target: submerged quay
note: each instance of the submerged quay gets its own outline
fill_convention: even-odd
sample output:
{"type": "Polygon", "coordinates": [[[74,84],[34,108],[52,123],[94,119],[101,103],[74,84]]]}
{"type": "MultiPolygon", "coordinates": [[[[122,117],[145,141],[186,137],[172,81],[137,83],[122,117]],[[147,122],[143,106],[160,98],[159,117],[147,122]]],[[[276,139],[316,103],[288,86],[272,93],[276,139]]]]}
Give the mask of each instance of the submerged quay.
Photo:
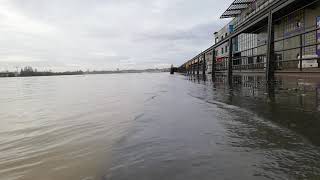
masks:
{"type": "Polygon", "coordinates": [[[242,74],[233,76],[233,83],[230,87],[227,75],[217,75],[215,81],[202,81],[194,76],[170,75],[166,73],[133,73],[80,76],[55,76],[20,78],[0,78],[0,83],[8,85],[0,87],[0,93],[7,95],[0,98],[0,180],[7,180],[126,180],[130,179],[175,180],[198,179],[204,180],[221,179],[231,180],[306,179],[320,179],[320,117],[319,78],[276,75],[275,93],[265,93],[264,74],[242,74]]]}
{"type": "Polygon", "coordinates": [[[231,18],[230,22],[217,32],[214,32],[213,45],[191,59],[187,61],[178,68],[178,72],[191,76],[211,77],[214,78],[220,74],[226,75],[231,82],[233,75],[247,73],[254,73],[263,74],[267,82],[273,82],[276,74],[286,73],[293,74],[297,73],[312,74],[316,74],[320,73],[320,4],[319,0],[234,0],[230,6],[225,11],[220,18],[231,18]]]}

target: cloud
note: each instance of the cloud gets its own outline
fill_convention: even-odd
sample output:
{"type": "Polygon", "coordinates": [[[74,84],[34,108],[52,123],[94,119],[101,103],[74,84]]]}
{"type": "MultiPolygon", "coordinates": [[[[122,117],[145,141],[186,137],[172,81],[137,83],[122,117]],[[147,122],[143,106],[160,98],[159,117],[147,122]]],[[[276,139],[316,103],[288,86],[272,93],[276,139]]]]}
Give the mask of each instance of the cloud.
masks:
{"type": "Polygon", "coordinates": [[[49,65],[51,69],[68,70],[77,68],[82,69],[114,69],[118,68],[137,69],[150,68],[172,64],[179,65],[213,44],[213,32],[222,27],[227,22],[217,18],[232,1],[206,0],[196,2],[192,0],[75,0],[1,0],[0,13],[0,64],[7,64],[1,68],[12,68],[25,65],[29,63],[41,69],[49,65]]]}

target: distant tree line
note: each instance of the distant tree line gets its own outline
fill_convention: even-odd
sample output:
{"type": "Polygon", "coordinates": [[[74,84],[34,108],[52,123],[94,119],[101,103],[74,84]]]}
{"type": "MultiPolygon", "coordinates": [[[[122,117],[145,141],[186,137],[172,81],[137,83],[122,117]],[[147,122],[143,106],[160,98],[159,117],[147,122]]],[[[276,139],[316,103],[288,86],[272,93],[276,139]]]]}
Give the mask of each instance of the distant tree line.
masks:
{"type": "Polygon", "coordinates": [[[30,66],[28,66],[21,69],[20,74],[20,76],[24,77],[31,76],[48,76],[65,75],[80,75],[84,74],[84,72],[80,70],[78,71],[72,71],[60,72],[44,71],[37,71],[37,69],[34,69],[30,66]]]}
{"type": "Polygon", "coordinates": [[[15,73],[11,72],[0,72],[0,77],[14,77],[17,75],[15,73]]]}
{"type": "Polygon", "coordinates": [[[38,71],[35,67],[35,69],[30,66],[26,66],[19,71],[21,72],[10,72],[8,71],[4,72],[0,72],[0,77],[14,77],[19,76],[23,77],[34,76],[50,76],[69,75],[74,75],[93,74],[106,74],[125,73],[134,73],[151,72],[149,73],[156,72],[168,72],[171,70],[167,68],[161,69],[155,69],[135,70],[121,70],[117,69],[116,71],[89,71],[83,72],[82,70],[74,71],[57,72],[47,71],[38,71]]]}

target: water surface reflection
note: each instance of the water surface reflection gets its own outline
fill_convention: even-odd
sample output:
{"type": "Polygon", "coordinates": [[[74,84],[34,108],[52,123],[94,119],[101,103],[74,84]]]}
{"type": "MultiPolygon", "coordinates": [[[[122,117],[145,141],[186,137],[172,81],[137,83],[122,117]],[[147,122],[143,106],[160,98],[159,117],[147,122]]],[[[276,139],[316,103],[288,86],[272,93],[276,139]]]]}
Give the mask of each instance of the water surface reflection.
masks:
{"type": "Polygon", "coordinates": [[[228,131],[229,143],[232,147],[238,147],[240,152],[245,148],[248,152],[263,154],[264,162],[256,166],[267,171],[256,173],[268,178],[284,179],[288,178],[293,179],[319,179],[319,166],[320,124],[320,115],[319,106],[320,102],[319,93],[320,82],[318,77],[287,75],[277,76],[273,84],[267,85],[264,81],[265,77],[261,75],[248,74],[246,75],[235,75],[231,84],[225,75],[217,76],[214,82],[209,81],[205,82],[201,82],[204,86],[201,93],[194,91],[193,93],[196,97],[209,103],[217,105],[228,110],[234,117],[232,121],[226,121],[222,122],[228,131]],[[280,176],[284,172],[289,176],[285,177],[280,176]]]}
{"type": "Polygon", "coordinates": [[[220,95],[217,97],[227,98],[227,100],[217,98],[224,102],[245,108],[254,112],[260,116],[268,119],[279,124],[282,126],[298,132],[306,137],[316,145],[320,145],[320,131],[317,130],[320,128],[320,99],[319,95],[320,89],[320,81],[318,76],[308,76],[282,75],[276,76],[275,82],[268,87],[264,81],[264,76],[258,75],[252,75],[239,75],[234,77],[232,87],[227,84],[225,76],[220,76],[214,84],[216,92],[220,95]]]}

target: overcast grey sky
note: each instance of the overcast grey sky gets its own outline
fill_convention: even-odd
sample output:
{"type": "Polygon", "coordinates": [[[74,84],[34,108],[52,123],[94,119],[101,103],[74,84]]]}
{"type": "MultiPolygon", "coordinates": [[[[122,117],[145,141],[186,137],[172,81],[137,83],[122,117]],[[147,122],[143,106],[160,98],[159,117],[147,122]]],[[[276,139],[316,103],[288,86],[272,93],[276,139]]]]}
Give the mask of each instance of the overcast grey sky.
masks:
{"type": "Polygon", "coordinates": [[[226,21],[218,18],[233,0],[108,0],[0,0],[0,71],[29,65],[42,69],[51,69],[57,71],[83,69],[110,70],[118,68],[123,69],[130,69],[159,68],[166,67],[171,64],[179,65],[208,47],[213,43],[213,32],[225,25],[226,21]]]}

